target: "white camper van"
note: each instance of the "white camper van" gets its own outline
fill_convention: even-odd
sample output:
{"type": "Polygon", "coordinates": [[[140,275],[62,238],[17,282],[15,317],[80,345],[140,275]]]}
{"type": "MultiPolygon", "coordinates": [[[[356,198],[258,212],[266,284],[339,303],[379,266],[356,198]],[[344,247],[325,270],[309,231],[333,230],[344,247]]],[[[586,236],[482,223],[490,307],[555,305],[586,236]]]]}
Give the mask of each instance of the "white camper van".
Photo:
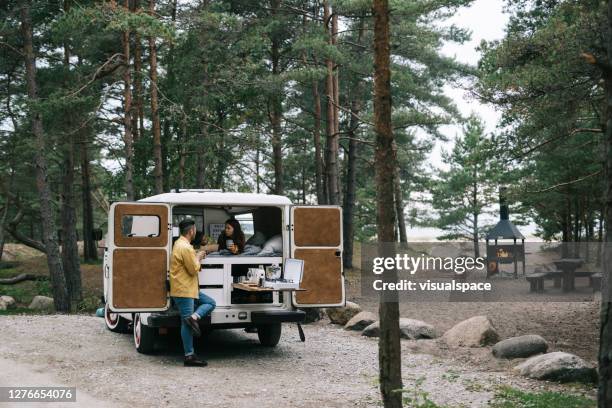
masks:
{"type": "Polygon", "coordinates": [[[210,190],[179,190],[142,199],[136,202],[115,202],[110,207],[107,240],[103,265],[104,283],[105,323],[109,330],[122,332],[133,326],[134,343],[138,352],[147,353],[153,351],[158,336],[167,334],[168,328],[181,326],[178,311],[171,306],[169,294],[169,265],[173,242],[178,238],[178,223],[186,217],[195,221],[197,230],[215,239],[230,215],[236,217],[244,228],[247,239],[256,234],[260,246],[248,245],[250,250],[238,255],[210,254],[203,260],[199,276],[200,290],[215,300],[217,306],[210,316],[200,321],[204,328],[256,328],[260,342],[267,346],[274,346],[279,342],[282,322],[301,322],[306,314],[297,308],[345,306],[345,291],[342,261],[342,214],[339,206],[296,206],[285,196],[243,193],[228,193],[210,190]],[[299,291],[249,291],[237,288],[250,269],[278,266],[282,272],[287,259],[304,260],[299,291]]]}

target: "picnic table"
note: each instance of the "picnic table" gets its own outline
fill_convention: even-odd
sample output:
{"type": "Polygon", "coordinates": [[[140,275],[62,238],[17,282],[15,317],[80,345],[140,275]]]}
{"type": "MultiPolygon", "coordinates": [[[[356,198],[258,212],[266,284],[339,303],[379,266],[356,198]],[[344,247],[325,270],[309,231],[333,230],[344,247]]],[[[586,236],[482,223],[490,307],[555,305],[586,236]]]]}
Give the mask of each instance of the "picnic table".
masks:
{"type": "Polygon", "coordinates": [[[563,258],[553,262],[558,269],[562,272],[563,284],[563,291],[566,292],[575,291],[575,273],[578,268],[584,264],[583,260],[579,258],[563,258]]]}

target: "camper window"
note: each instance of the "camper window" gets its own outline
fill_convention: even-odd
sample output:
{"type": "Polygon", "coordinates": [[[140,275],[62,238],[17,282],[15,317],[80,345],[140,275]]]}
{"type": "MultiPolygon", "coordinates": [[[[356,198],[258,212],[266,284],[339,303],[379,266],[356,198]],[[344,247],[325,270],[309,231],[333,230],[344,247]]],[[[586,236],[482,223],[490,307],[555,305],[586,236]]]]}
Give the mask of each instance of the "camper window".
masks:
{"type": "Polygon", "coordinates": [[[158,237],[160,234],[160,220],[158,216],[148,215],[123,215],[121,224],[122,234],[123,237],[158,237]]]}

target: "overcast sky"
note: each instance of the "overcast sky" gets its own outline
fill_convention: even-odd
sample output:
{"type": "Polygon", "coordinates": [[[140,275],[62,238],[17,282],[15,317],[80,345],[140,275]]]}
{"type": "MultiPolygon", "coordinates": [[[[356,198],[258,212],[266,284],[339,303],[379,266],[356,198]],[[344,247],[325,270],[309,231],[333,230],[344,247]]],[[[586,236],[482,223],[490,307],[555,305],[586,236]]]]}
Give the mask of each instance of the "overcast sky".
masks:
{"type": "MultiPolygon", "coordinates": [[[[503,39],[506,25],[508,21],[508,15],[503,13],[504,0],[476,0],[471,6],[462,8],[444,24],[454,24],[460,27],[470,29],[472,34],[470,41],[460,45],[453,43],[447,43],[443,48],[443,53],[449,56],[454,56],[457,60],[475,66],[480,58],[480,54],[476,49],[482,40],[489,41],[503,39]]],[[[465,116],[474,113],[481,117],[489,133],[495,130],[502,114],[489,105],[483,104],[471,97],[467,91],[447,86],[444,92],[454,100],[460,111],[465,116]]],[[[439,142],[428,159],[434,167],[446,167],[441,159],[441,150],[448,150],[452,149],[454,137],[461,131],[461,126],[445,126],[440,130],[452,141],[444,143],[439,142]]],[[[440,235],[440,231],[432,228],[410,228],[408,232],[409,240],[428,240],[440,235]]],[[[522,232],[526,235],[532,234],[535,229],[534,225],[521,227],[522,232]]]]}

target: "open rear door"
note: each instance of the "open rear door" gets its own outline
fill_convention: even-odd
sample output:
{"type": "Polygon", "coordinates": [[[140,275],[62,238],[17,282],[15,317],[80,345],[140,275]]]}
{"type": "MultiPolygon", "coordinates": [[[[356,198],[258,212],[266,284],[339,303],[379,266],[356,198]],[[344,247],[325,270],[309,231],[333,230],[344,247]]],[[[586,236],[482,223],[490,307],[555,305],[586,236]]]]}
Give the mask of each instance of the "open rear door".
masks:
{"type": "Polygon", "coordinates": [[[293,293],[293,304],[298,307],[322,307],[345,306],[345,292],[342,259],[343,240],[342,233],[342,209],[338,206],[293,206],[291,210],[291,257],[304,260],[304,268],[302,281],[300,286],[307,291],[293,293]]]}
{"type": "Polygon", "coordinates": [[[118,312],[150,312],[167,310],[169,306],[169,297],[167,284],[169,265],[169,243],[171,228],[168,204],[129,202],[120,202],[111,204],[108,236],[111,266],[110,273],[110,288],[108,300],[111,310],[118,312]]]}

